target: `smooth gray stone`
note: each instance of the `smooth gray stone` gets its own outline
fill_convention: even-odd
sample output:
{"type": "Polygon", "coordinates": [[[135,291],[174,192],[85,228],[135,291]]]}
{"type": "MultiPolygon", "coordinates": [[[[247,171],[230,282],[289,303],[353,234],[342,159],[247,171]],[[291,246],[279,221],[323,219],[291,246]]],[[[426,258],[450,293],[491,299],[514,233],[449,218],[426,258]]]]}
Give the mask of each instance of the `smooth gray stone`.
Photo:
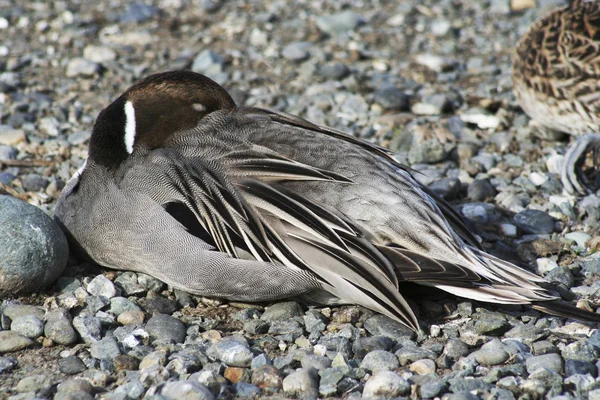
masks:
{"type": "Polygon", "coordinates": [[[11,294],[36,291],[53,283],[64,270],[68,259],[68,247],[65,235],[56,223],[40,209],[25,202],[10,196],[0,195],[0,297],[11,294]]]}

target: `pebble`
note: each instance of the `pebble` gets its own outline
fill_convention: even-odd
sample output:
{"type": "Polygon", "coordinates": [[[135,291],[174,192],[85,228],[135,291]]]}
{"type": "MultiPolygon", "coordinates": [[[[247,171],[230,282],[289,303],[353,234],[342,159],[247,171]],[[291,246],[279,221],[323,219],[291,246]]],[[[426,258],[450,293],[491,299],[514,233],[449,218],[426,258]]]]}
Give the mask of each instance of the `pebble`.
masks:
{"type": "Polygon", "coordinates": [[[598,347],[586,340],[582,340],[575,342],[568,345],[561,351],[561,355],[566,359],[569,359],[581,361],[596,362],[600,355],[600,350],[598,347]]]}
{"type": "Polygon", "coordinates": [[[369,378],[365,384],[362,395],[366,398],[378,397],[391,398],[410,394],[410,383],[393,371],[379,371],[369,378]]]}
{"type": "Polygon", "coordinates": [[[162,387],[161,394],[164,398],[171,399],[200,400],[211,400],[215,398],[208,388],[199,382],[189,381],[182,380],[184,381],[168,382],[162,387]]]}
{"type": "Polygon", "coordinates": [[[423,375],[432,374],[436,372],[436,366],[435,361],[428,359],[424,359],[422,360],[418,360],[414,362],[409,365],[409,370],[419,375],[423,375]]]}
{"type": "Polygon", "coordinates": [[[0,144],[4,145],[13,146],[26,141],[26,136],[24,131],[20,129],[2,129],[2,125],[0,125],[0,144]]]}
{"type": "Polygon", "coordinates": [[[146,329],[149,335],[158,342],[163,343],[183,343],[186,335],[186,329],[184,324],[178,319],[166,314],[156,314],[151,318],[149,319],[146,325],[146,329]]]}
{"type": "Polygon", "coordinates": [[[282,382],[283,391],[288,395],[305,399],[314,399],[318,398],[319,390],[318,383],[314,373],[306,369],[302,368],[287,376],[282,382]]]}
{"type": "Polygon", "coordinates": [[[411,339],[415,338],[415,332],[404,325],[386,316],[378,314],[366,320],[364,324],[365,329],[373,336],[384,336],[394,340],[398,340],[406,338],[411,339]]]}
{"type": "Polygon", "coordinates": [[[472,355],[479,364],[485,366],[491,366],[503,364],[510,358],[510,354],[504,350],[498,349],[480,349],[480,350],[473,352],[472,355]]]}
{"type": "Polygon", "coordinates": [[[469,184],[467,194],[470,199],[475,202],[484,201],[487,199],[494,197],[497,193],[496,189],[492,185],[487,179],[481,180],[477,179],[469,184]]]}
{"type": "Polygon", "coordinates": [[[68,255],[68,248],[65,236],[57,224],[41,210],[21,200],[8,196],[0,195],[0,207],[3,211],[0,215],[0,296],[4,295],[36,291],[53,283],[62,272],[66,266],[68,255]]]}
{"type": "Polygon", "coordinates": [[[388,85],[377,89],[374,93],[374,101],[382,107],[387,110],[393,110],[404,111],[408,110],[409,106],[409,96],[404,92],[397,87],[388,85]]]}
{"type": "Polygon", "coordinates": [[[309,50],[312,45],[307,42],[295,42],[287,45],[283,48],[282,53],[283,57],[289,60],[298,62],[303,61],[309,58],[310,56],[309,50]]]}
{"type": "Polygon", "coordinates": [[[563,371],[563,359],[559,354],[553,353],[546,354],[537,356],[533,356],[527,359],[525,363],[528,373],[530,374],[539,369],[542,368],[561,374],[563,371]]]}
{"type": "Polygon", "coordinates": [[[102,339],[102,322],[99,318],[87,315],[79,315],[73,318],[73,326],[80,336],[83,341],[88,344],[91,344],[98,341],[102,339]]]}
{"type": "Polygon", "coordinates": [[[572,241],[576,243],[579,248],[585,249],[586,247],[587,242],[592,238],[592,236],[586,233],[582,232],[571,232],[564,235],[564,238],[568,240],[572,241]]]}
{"type": "Polygon", "coordinates": [[[69,312],[63,308],[56,308],[51,310],[46,314],[45,319],[44,333],[46,337],[54,341],[55,343],[63,345],[69,345],[75,343],[78,338],[77,334],[72,324],[72,318],[69,312]]]}
{"type": "Polygon", "coordinates": [[[113,61],[118,57],[115,51],[109,47],[103,46],[89,45],[84,48],[83,53],[84,58],[91,61],[96,63],[101,64],[108,62],[113,61]]]}
{"type": "Polygon", "coordinates": [[[43,374],[27,376],[23,378],[17,383],[16,387],[16,391],[20,393],[24,393],[33,392],[41,397],[45,397],[49,395],[51,390],[53,386],[53,382],[51,380],[48,376],[43,374]]]}
{"type": "Polygon", "coordinates": [[[254,357],[254,356],[247,346],[235,340],[222,340],[214,344],[207,350],[207,354],[218,359],[228,366],[243,367],[249,367],[254,357]]]}
{"type": "Polygon", "coordinates": [[[90,355],[95,358],[102,360],[111,359],[121,354],[121,352],[117,343],[113,338],[106,337],[96,342],[91,343],[90,348],[90,355]]]}
{"type": "Polygon", "coordinates": [[[269,322],[280,320],[286,320],[295,317],[303,316],[303,312],[301,306],[296,302],[291,302],[283,302],[277,303],[271,306],[266,308],[265,312],[261,315],[260,319],[269,322]]]}
{"type": "Polygon", "coordinates": [[[10,329],[15,332],[27,337],[35,339],[40,336],[44,333],[44,322],[34,315],[23,315],[12,320],[10,329]]]}
{"type": "Polygon", "coordinates": [[[112,281],[108,279],[103,275],[98,275],[88,283],[87,290],[89,293],[95,296],[102,296],[111,299],[117,295],[117,290],[112,281]]]}
{"type": "Polygon", "coordinates": [[[384,350],[375,350],[366,354],[361,362],[360,367],[364,369],[369,371],[376,372],[386,370],[393,370],[399,367],[399,363],[397,358],[394,354],[384,350]]]}
{"type": "Polygon", "coordinates": [[[320,75],[328,79],[336,80],[340,80],[346,77],[351,74],[351,71],[346,64],[339,62],[329,63],[324,65],[320,67],[318,71],[320,75]]]}
{"type": "Polygon", "coordinates": [[[12,331],[0,331],[0,354],[3,353],[11,352],[20,350],[30,346],[36,343],[35,341],[16,332],[12,331]]]}
{"type": "Polygon", "coordinates": [[[549,234],[553,232],[554,228],[554,220],[545,212],[538,210],[527,209],[518,213],[514,217],[514,221],[517,226],[527,234],[549,234]]]}
{"type": "Polygon", "coordinates": [[[316,22],[317,26],[322,32],[333,35],[340,34],[355,30],[363,21],[359,15],[350,11],[346,11],[335,14],[318,16],[316,22]]]}
{"type": "Polygon", "coordinates": [[[273,390],[282,388],[283,377],[277,368],[269,364],[265,364],[253,370],[251,379],[251,383],[264,390],[273,390]]]}
{"type": "Polygon", "coordinates": [[[81,57],[77,57],[70,60],[67,65],[66,72],[66,77],[91,77],[100,71],[100,66],[95,62],[81,57]]]}
{"type": "Polygon", "coordinates": [[[66,380],[58,384],[56,389],[58,394],[59,393],[79,392],[92,393],[94,389],[92,384],[86,380],[82,379],[69,379],[71,380],[66,380]]]}
{"type": "Polygon", "coordinates": [[[85,364],[76,356],[72,355],[59,359],[58,363],[60,372],[68,375],[72,375],[77,374],[86,370],[85,364]]]}

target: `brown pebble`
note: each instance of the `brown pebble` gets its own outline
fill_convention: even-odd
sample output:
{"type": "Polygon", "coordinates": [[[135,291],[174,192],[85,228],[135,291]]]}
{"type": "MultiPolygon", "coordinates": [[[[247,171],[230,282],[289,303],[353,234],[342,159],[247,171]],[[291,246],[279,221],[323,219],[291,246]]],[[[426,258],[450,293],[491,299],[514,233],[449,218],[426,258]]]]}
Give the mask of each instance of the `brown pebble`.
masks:
{"type": "Polygon", "coordinates": [[[124,370],[137,370],[139,365],[139,361],[137,358],[127,355],[118,355],[113,358],[114,367],[117,371],[124,370]]]}
{"type": "Polygon", "coordinates": [[[224,373],[224,377],[232,383],[236,383],[240,381],[240,380],[244,380],[243,378],[247,371],[247,369],[246,368],[234,367],[227,367],[224,373]]]}
{"type": "Polygon", "coordinates": [[[117,321],[123,325],[139,325],[143,323],[144,319],[144,312],[140,310],[129,310],[131,311],[126,311],[122,313],[117,317],[117,321]]]}
{"type": "Polygon", "coordinates": [[[282,377],[280,372],[278,369],[271,365],[266,364],[261,366],[252,372],[251,383],[264,390],[268,388],[273,389],[282,389],[282,377]]]}

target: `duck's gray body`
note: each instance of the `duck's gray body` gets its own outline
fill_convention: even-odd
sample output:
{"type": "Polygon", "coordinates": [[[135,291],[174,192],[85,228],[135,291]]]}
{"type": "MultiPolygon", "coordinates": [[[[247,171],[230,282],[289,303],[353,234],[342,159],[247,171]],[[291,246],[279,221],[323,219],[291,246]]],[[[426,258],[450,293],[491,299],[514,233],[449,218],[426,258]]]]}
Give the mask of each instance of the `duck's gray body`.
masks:
{"type": "MultiPolygon", "coordinates": [[[[132,152],[123,152],[122,142],[116,144],[114,163],[110,152],[96,148],[101,137],[118,136],[109,120],[127,119],[117,109],[127,102],[134,104],[136,120],[142,119],[136,92],[150,93],[148,87],[163,88],[155,82],[172,79],[172,75],[157,75],[129,90],[100,116],[90,142],[90,156],[84,169],[70,181],[60,197],[55,214],[79,252],[107,267],[145,272],[177,288],[197,294],[244,301],[264,301],[300,296],[325,304],[356,303],[393,317],[416,329],[418,321],[398,291],[398,282],[409,281],[439,288],[461,296],[498,303],[539,304],[556,298],[539,286],[544,279],[484,253],[449,205],[433,196],[411,176],[410,172],[382,149],[327,128],[317,126],[296,117],[255,108],[237,108],[226,98],[219,107],[194,107],[203,111],[196,122],[183,124],[173,119],[173,129],[156,131],[156,123],[138,123],[132,152]],[[175,204],[187,212],[176,218],[165,209],[175,204]],[[200,226],[203,234],[191,234],[200,226]]],[[[189,79],[194,80],[194,74],[179,72],[189,79]]]]}

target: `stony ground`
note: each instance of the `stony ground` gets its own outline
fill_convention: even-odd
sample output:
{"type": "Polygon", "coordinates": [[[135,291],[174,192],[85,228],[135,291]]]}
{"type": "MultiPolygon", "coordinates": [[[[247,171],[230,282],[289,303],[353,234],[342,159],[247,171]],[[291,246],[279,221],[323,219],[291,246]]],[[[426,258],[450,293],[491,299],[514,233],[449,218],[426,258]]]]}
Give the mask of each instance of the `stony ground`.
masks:
{"type": "MultiPolygon", "coordinates": [[[[599,242],[600,198],[593,194],[578,199],[563,195],[556,172],[570,138],[534,127],[515,102],[510,83],[510,51],[532,21],[563,1],[373,1],[255,2],[204,0],[164,0],[126,5],[111,1],[0,2],[0,190],[24,199],[51,213],[61,188],[86,157],[90,129],[98,112],[139,77],[170,69],[189,68],[207,75],[225,86],[238,103],[284,110],[396,149],[424,180],[457,206],[489,251],[538,272],[554,283],[563,296],[593,310],[598,306],[599,242]]],[[[0,329],[11,332],[0,359],[0,398],[106,399],[248,397],[352,397],[367,396],[464,399],[600,398],[600,334],[589,325],[543,315],[521,307],[495,307],[437,294],[411,298],[424,324],[418,336],[390,320],[358,307],[308,310],[291,301],[268,305],[235,304],[185,295],[143,274],[109,272],[74,260],[54,288],[36,295],[3,301],[0,329]]]]}

